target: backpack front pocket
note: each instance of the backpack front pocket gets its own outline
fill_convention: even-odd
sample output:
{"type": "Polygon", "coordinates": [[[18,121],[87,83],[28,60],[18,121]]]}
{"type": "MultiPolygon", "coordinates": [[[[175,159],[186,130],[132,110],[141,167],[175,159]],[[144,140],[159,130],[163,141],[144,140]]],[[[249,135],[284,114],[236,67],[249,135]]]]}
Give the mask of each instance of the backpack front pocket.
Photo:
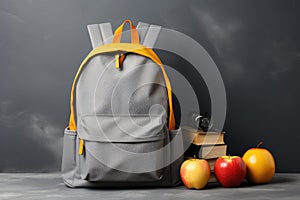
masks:
{"type": "Polygon", "coordinates": [[[169,138],[160,116],[138,115],[87,115],[81,118],[78,129],[79,138],[84,140],[84,152],[79,159],[79,169],[81,178],[93,182],[149,182],[158,181],[163,179],[165,162],[167,162],[169,157],[170,151],[164,148],[166,143],[168,143],[169,138]]]}

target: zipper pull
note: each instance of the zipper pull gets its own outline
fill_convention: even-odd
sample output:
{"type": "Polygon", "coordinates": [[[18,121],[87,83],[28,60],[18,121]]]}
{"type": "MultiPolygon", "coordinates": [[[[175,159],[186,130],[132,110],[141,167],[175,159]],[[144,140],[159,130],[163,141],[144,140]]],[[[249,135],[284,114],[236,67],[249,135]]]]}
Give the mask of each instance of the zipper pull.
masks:
{"type": "Polygon", "coordinates": [[[79,146],[78,154],[81,155],[83,155],[84,145],[84,140],[82,139],[80,139],[79,146]]]}
{"type": "Polygon", "coordinates": [[[125,55],[123,54],[118,55],[120,54],[116,54],[115,57],[116,69],[120,69],[122,65],[125,58],[125,55]]]}
{"type": "Polygon", "coordinates": [[[119,61],[120,57],[118,53],[117,55],[116,53],[115,58],[116,69],[119,69],[120,67],[120,59],[119,61]]]}

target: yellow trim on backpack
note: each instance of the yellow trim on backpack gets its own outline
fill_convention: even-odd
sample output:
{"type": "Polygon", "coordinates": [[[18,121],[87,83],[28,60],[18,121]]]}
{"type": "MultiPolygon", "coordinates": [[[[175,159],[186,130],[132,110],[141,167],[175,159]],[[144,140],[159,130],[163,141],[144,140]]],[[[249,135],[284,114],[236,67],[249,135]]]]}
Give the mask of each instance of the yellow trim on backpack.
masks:
{"type": "Polygon", "coordinates": [[[175,119],[173,110],[172,93],[171,85],[169,79],[162,63],[159,58],[152,49],[146,47],[142,45],[134,43],[110,43],[112,44],[108,44],[100,46],[91,51],[85,59],[84,59],[79,68],[72,85],[70,101],[70,107],[71,111],[69,123],[69,129],[72,130],[77,130],[75,119],[75,110],[74,106],[75,92],[75,88],[80,75],[84,67],[89,60],[95,56],[103,53],[120,51],[129,52],[141,55],[151,59],[153,61],[157,64],[158,64],[162,71],[164,77],[167,90],[169,106],[169,119],[168,126],[169,130],[174,130],[175,128],[175,119]]]}

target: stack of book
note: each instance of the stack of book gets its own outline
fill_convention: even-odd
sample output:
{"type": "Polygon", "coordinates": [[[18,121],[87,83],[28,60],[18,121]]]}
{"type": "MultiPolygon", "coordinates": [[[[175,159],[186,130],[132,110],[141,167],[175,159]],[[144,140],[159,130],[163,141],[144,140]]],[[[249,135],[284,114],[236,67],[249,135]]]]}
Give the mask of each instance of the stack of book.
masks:
{"type": "Polygon", "coordinates": [[[217,182],[217,181],[214,175],[214,165],[218,157],[226,155],[227,147],[224,140],[224,136],[225,132],[202,132],[204,131],[184,127],[183,132],[186,134],[188,134],[192,143],[185,153],[186,160],[187,159],[192,158],[194,157],[207,160],[210,166],[211,170],[211,178],[208,182],[217,182]]]}

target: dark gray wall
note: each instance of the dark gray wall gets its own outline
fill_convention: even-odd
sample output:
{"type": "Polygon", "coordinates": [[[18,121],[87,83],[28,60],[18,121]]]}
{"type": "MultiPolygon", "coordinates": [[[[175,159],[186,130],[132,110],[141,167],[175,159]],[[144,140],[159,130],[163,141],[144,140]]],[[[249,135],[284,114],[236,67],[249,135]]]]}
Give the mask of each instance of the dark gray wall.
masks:
{"type": "MultiPolygon", "coordinates": [[[[220,0],[216,1],[154,0],[149,1],[129,0],[101,0],[0,0],[0,7],[0,171],[51,171],[59,170],[61,157],[63,129],[67,124],[69,112],[68,102],[71,84],[79,64],[91,48],[86,25],[94,23],[111,22],[115,29],[125,17],[131,19],[135,22],[142,21],[173,29],[189,35],[205,47],[216,63],[222,75],[227,93],[228,109],[225,127],[228,133],[226,140],[229,146],[229,153],[242,155],[245,150],[263,140],[266,147],[272,151],[277,161],[277,172],[300,172],[300,161],[298,157],[300,142],[299,130],[300,96],[299,92],[300,86],[300,2],[289,0],[284,1],[268,0],[260,1],[220,0]]],[[[186,71],[199,97],[207,93],[197,83],[197,77],[186,71]]],[[[185,61],[162,59],[168,64],[179,70],[185,61]]],[[[200,107],[209,105],[205,99],[200,107]]]]}

